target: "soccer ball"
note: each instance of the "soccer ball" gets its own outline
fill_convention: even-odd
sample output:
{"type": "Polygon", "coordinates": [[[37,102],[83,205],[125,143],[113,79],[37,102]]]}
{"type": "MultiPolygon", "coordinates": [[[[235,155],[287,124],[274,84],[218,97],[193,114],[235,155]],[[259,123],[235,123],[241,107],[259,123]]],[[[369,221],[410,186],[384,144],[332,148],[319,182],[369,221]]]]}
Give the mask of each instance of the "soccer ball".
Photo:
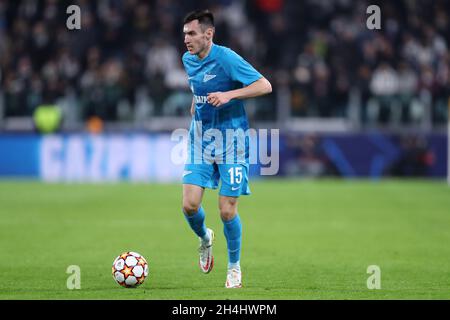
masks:
{"type": "Polygon", "coordinates": [[[143,283],[145,279],[149,273],[148,264],[145,258],[141,255],[135,252],[125,252],[118,256],[114,261],[112,267],[112,275],[114,280],[120,285],[128,288],[132,287],[136,287],[143,283]]]}

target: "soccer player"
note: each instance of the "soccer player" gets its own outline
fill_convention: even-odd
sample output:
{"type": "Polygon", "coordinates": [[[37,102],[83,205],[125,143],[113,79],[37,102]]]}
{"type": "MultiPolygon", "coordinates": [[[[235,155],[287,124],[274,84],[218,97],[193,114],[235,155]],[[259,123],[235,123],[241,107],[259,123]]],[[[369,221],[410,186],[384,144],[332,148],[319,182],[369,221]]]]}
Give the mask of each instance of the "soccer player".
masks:
{"type": "Polygon", "coordinates": [[[238,196],[251,194],[248,184],[249,157],[248,152],[248,140],[236,134],[230,142],[225,133],[230,130],[240,130],[245,132],[248,128],[248,122],[243,103],[243,99],[260,96],[271,92],[272,88],[270,83],[246,61],[231,49],[212,43],[215,31],[213,14],[207,10],[191,12],[185,17],[183,26],[184,40],[187,50],[182,59],[189,80],[189,84],[194,95],[191,107],[192,120],[189,133],[190,139],[188,150],[188,160],[185,165],[183,176],[183,212],[188,223],[200,240],[199,254],[200,254],[199,264],[202,271],[207,274],[212,270],[214,262],[212,251],[214,232],[205,226],[205,211],[201,204],[205,188],[217,189],[220,180],[221,184],[219,195],[219,211],[223,223],[228,252],[228,268],[225,288],[238,288],[242,286],[240,262],[241,237],[242,227],[237,208],[238,196]],[[211,128],[223,134],[223,141],[215,135],[214,152],[206,152],[210,146],[211,135],[207,139],[202,134],[206,135],[211,128]],[[204,154],[212,154],[209,158],[204,154]]]}

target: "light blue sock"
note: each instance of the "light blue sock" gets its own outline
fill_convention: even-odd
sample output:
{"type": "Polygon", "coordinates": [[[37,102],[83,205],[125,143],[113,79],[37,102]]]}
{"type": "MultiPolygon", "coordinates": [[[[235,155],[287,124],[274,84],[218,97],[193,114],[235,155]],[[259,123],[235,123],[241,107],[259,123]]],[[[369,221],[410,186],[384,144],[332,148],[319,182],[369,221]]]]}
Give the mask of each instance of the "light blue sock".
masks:
{"type": "Polygon", "coordinates": [[[204,224],[205,218],[205,213],[202,207],[200,207],[197,213],[196,213],[192,215],[188,215],[184,212],[185,217],[191,228],[196,234],[198,236],[204,241],[209,241],[209,237],[207,233],[207,229],[205,223],[204,224]]]}
{"type": "Polygon", "coordinates": [[[241,244],[242,228],[240,218],[237,213],[234,218],[228,221],[223,221],[224,225],[224,232],[227,242],[229,265],[235,265],[233,266],[239,265],[241,244]]]}

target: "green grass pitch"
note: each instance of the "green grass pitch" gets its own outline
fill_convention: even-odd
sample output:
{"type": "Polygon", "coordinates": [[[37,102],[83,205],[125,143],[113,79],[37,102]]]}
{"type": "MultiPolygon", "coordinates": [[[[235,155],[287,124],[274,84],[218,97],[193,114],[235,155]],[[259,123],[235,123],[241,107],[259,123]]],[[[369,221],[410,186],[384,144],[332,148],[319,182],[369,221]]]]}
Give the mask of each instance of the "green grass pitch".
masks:
{"type": "Polygon", "coordinates": [[[215,267],[209,275],[202,274],[198,267],[197,240],[181,214],[181,184],[50,184],[4,181],[0,183],[0,273],[0,299],[450,299],[450,188],[442,181],[408,180],[384,180],[377,182],[362,180],[347,181],[341,180],[268,180],[252,182],[252,196],[240,198],[239,210],[243,224],[242,263],[244,288],[231,290],[224,288],[227,258],[225,241],[217,207],[217,191],[207,190],[203,205],[207,213],[207,225],[215,230],[215,267]],[[147,257],[151,273],[142,286],[134,289],[122,288],[114,282],[110,273],[112,260],[123,251],[136,251],[147,257]],[[78,265],[81,269],[81,290],[67,290],[68,265],[78,265]],[[368,290],[368,265],[378,265],[381,270],[381,290],[368,290]]]}

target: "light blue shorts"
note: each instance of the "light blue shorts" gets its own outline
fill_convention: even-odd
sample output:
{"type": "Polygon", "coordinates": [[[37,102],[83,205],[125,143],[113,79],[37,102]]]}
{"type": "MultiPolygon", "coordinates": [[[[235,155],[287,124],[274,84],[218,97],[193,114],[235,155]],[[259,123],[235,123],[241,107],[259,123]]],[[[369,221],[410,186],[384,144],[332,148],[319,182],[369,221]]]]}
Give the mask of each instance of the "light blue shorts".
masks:
{"type": "Polygon", "coordinates": [[[203,163],[201,164],[186,164],[183,173],[183,184],[190,184],[197,185],[204,188],[217,189],[220,181],[221,183],[219,194],[223,196],[238,197],[241,195],[247,195],[251,194],[248,182],[248,174],[249,168],[248,164],[238,164],[240,163],[232,164],[203,163]]]}

